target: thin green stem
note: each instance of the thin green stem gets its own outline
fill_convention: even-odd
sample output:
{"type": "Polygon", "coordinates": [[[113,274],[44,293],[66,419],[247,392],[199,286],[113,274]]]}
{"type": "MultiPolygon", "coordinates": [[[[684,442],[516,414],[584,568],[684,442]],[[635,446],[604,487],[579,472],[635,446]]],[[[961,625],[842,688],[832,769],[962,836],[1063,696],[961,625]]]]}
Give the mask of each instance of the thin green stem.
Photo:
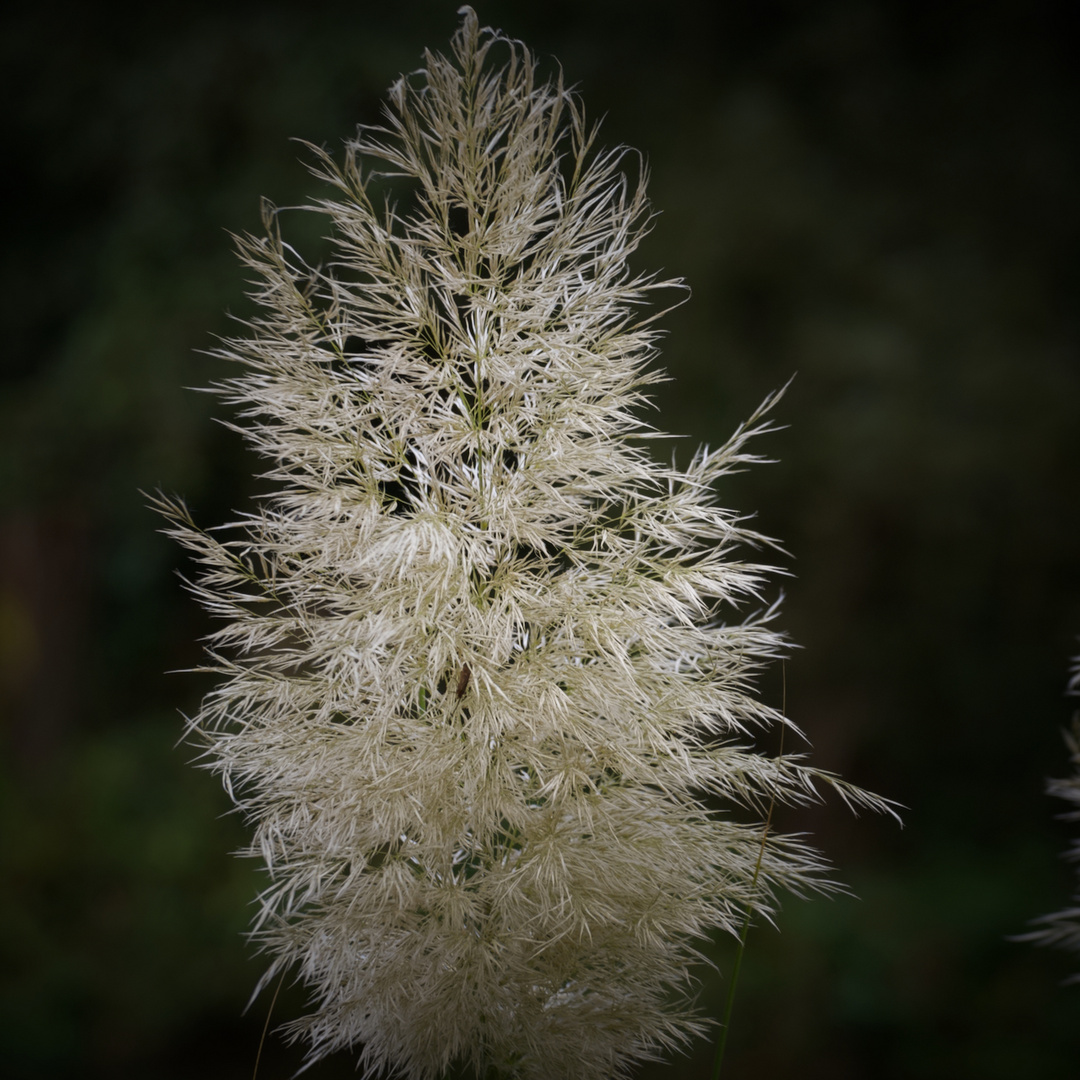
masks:
{"type": "MultiPolygon", "coordinates": [[[[739,975],[750,923],[750,914],[748,910],[742,926],[728,988],[712,1073],[712,1080],[719,1080],[724,1055],[733,1007],[735,991],[739,975]]],[[[755,883],[757,872],[755,871],[755,883]]]]}
{"type": "MultiPolygon", "coordinates": [[[[741,930],[730,978],[715,1055],[711,1080],[719,1080],[730,1024],[735,994],[751,920],[751,910],[748,906],[741,930]]],[[[760,874],[776,801],[775,792],[770,801],[751,884],[751,893],[756,887],[760,874]]],[[[782,662],[782,715],[786,716],[786,668],[782,662]]],[[[784,726],[781,725],[779,759],[783,757],[784,726]]]]}
{"type": "Polygon", "coordinates": [[[268,1010],[256,1056],[252,1080],[256,1080],[262,1051],[268,1031],[270,1021],[274,1006],[281,988],[287,969],[283,969],[281,976],[276,987],[268,1010]]]}

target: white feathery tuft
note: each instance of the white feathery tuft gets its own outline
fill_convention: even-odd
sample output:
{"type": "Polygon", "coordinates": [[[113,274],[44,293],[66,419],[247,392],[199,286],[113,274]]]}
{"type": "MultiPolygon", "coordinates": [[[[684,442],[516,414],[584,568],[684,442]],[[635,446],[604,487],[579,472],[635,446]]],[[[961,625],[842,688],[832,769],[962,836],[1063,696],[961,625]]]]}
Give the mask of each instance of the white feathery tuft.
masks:
{"type": "Polygon", "coordinates": [[[529,1080],[607,1077],[685,1043],[708,1026],[675,997],[686,990],[701,938],[715,927],[737,934],[747,912],[770,918],[777,888],[830,890],[821,859],[795,839],[769,835],[758,872],[763,831],[717,809],[816,799],[815,781],[836,787],[850,804],[887,810],[884,801],[787,757],[772,760],[754,749],[750,733],[789,721],[754,695],[754,674],[786,650],[770,609],[742,619],[737,607],[759,597],[770,569],[738,554],[768,541],[715,502],[714,482],[753,460],[745,443],[768,428],[765,406],[720,449],[699,453],[685,470],[656,463],[645,450],[655,433],[639,419],[659,331],[645,303],[679,283],[631,273],[626,264],[650,222],[643,180],[625,175],[626,150],[597,150],[577,99],[558,81],[540,83],[527,48],[479,25],[467,7],[450,58],[426,53],[423,71],[393,85],[385,126],[360,129],[340,161],[314,147],[315,170],[333,193],[313,206],[332,226],[333,260],[313,267],[281,237],[277,210],[264,203],[265,235],[238,239],[262,312],[220,350],[240,371],[217,389],[240,409],[237,429],[267,461],[274,492],[221,534],[197,528],[182,501],[156,500],[200,566],[191,590],[221,624],[209,639],[207,669],[220,677],[189,729],[255,831],[250,850],[270,873],[253,934],[271,959],[264,983],[294,968],[313,993],[313,1012],[288,1028],[309,1043],[312,1062],[339,1048],[360,1047],[364,1067],[429,1080],[456,1060],[529,1080]],[[401,201],[377,202],[372,191],[386,187],[401,201]]]}

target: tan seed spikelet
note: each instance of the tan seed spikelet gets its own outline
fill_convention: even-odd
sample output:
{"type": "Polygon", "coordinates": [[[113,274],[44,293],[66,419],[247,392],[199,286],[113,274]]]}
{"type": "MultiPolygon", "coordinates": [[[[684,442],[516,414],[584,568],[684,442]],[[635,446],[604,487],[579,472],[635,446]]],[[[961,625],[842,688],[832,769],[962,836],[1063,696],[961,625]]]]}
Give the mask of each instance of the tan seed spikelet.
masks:
{"type": "Polygon", "coordinates": [[[317,149],[315,171],[334,193],[315,206],[332,224],[333,260],[314,268],[281,238],[276,210],[265,206],[266,235],[238,241],[263,312],[221,350],[242,372],[219,389],[240,411],[239,431],[268,462],[276,491],[221,539],[196,528],[182,502],[159,499],[176,535],[202,566],[192,591],[222,623],[210,639],[208,669],[220,676],[190,728],[255,830],[251,850],[270,872],[254,934],[271,959],[265,982],[294,967],[312,991],[314,1011],[289,1029],[309,1042],[312,1061],[340,1048],[359,1047],[363,1065],[413,1078],[436,1078],[454,1059],[524,1078],[604,1078],[685,1042],[705,1026],[672,997],[686,989],[698,939],[716,926],[736,933],[747,910],[768,918],[775,888],[828,888],[819,858],[792,839],[770,837],[757,875],[761,831],[707,809],[707,796],[750,807],[814,799],[821,779],[852,803],[883,809],[882,801],[788,758],[774,761],[752,750],[749,731],[787,721],[752,695],[755,671],[784,650],[768,613],[730,622],[738,604],[758,595],[768,568],[740,560],[736,549],[764,541],[714,502],[714,481],[753,460],[746,440],[767,429],[765,406],[718,451],[701,451],[685,470],[655,463],[643,447],[654,434],[639,418],[658,330],[642,306],[654,291],[679,284],[631,274],[626,265],[649,222],[643,184],[624,175],[624,150],[598,150],[577,101],[560,83],[538,83],[529,51],[487,29],[466,8],[450,59],[426,53],[423,72],[392,87],[385,127],[360,129],[341,162],[317,149]],[[371,192],[386,183],[401,201],[382,205],[371,192]]]}

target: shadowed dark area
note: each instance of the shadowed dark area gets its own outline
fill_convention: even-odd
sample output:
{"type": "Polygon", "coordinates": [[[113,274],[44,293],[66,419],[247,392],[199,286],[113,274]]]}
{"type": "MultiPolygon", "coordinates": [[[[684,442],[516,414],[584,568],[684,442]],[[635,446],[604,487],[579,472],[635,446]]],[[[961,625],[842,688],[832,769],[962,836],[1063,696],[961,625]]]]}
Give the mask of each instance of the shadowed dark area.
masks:
{"type": "MultiPolygon", "coordinates": [[[[1074,709],[1062,692],[1080,631],[1080,327],[1077,314],[1078,155],[1076,41],[1065,7],[1040,0],[947,5],[866,0],[655,5],[633,0],[527,4],[477,2],[479,17],[560,62],[608,144],[625,142],[646,154],[657,221],[634,266],[684,276],[694,295],[668,316],[656,426],[682,435],[680,461],[700,442],[719,443],[772,391],[797,376],[773,415],[788,427],[756,448],[776,461],[733,479],[720,495],[790,550],[781,623],[799,646],[784,669],[787,712],[810,736],[814,762],[906,805],[904,829],[833,806],[780,816],[783,829],[809,832],[859,899],[786,901],[778,927],[751,930],[725,1063],[726,1078],[1051,1080],[1075,1074],[1080,1055],[1080,986],[1060,986],[1080,959],[1008,941],[1034,917],[1067,906],[1076,876],[1060,857],[1071,835],[1042,786],[1068,766],[1060,733],[1074,709]]],[[[260,879],[255,867],[230,855],[246,838],[216,780],[188,765],[197,750],[177,745],[206,677],[162,673],[196,666],[209,622],[176,581],[183,559],[138,491],[182,492],[203,524],[229,521],[258,487],[257,470],[210,396],[189,391],[227,374],[205,351],[251,308],[227,232],[259,231],[259,197],[288,208],[320,194],[292,137],[337,148],[359,122],[378,122],[385,89],[429,48],[445,51],[458,22],[456,2],[354,3],[162,6],[122,15],[110,5],[38,3],[4,15],[0,49],[9,194],[3,269],[6,341],[0,368],[0,866],[0,1060],[8,1077],[250,1077],[271,993],[240,1015],[263,968],[241,938],[260,879]]],[[[314,262],[324,223],[316,215],[283,212],[283,233],[314,262]]],[[[642,1078],[709,1076],[711,1047],[701,1043],[690,1058],[639,1070],[642,1078]]],[[[271,1035],[262,1053],[261,1080],[292,1076],[302,1055],[271,1035]]],[[[700,1007],[718,1016],[726,983],[703,968],[700,1007]]],[[[285,985],[274,1011],[281,1022],[304,1010],[303,989],[285,985]]],[[[353,1076],[343,1054],[308,1075],[353,1076]]],[[[762,685],[771,704],[785,694],[778,669],[762,685]]],[[[733,943],[720,941],[713,954],[727,973],[733,943]]],[[[350,338],[347,356],[373,346],[350,338]]]]}

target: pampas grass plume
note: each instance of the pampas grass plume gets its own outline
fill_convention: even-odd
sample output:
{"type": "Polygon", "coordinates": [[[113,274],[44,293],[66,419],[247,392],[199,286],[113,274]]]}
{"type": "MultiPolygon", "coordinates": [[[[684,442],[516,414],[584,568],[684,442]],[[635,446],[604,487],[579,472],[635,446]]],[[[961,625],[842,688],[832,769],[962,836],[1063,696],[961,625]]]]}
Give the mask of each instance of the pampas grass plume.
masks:
{"type": "Polygon", "coordinates": [[[531,1080],[606,1078],[706,1031],[685,998],[701,938],[717,928],[737,935],[745,917],[771,918],[777,889],[829,889],[821,859],[807,847],[716,809],[811,801],[822,781],[852,804],[884,809],[883,801],[788,756],[772,759],[754,749],[752,734],[789,721],[754,695],[753,676],[785,648],[759,598],[769,569],[740,555],[767,542],[714,500],[718,479],[756,460],[747,443],[767,429],[772,398],[718,450],[701,450],[685,468],[660,464],[646,451],[656,433],[641,420],[658,332],[647,302],[679,283],[631,273],[627,265],[650,221],[643,180],[626,176],[627,152],[598,149],[577,100],[560,82],[539,82],[532,54],[464,13],[449,56],[426,53],[422,71],[393,85],[384,126],[361,128],[340,159],[313,147],[314,171],[331,193],[308,208],[328,219],[334,251],[326,266],[310,265],[282,236],[277,209],[264,205],[265,234],[238,240],[261,312],[219,350],[239,371],[216,389],[239,410],[236,428],[266,461],[273,492],[222,532],[200,529],[179,499],[156,500],[200,568],[190,588],[220,625],[209,638],[207,668],[219,677],[189,729],[255,832],[250,849],[269,873],[253,935],[270,960],[263,984],[292,968],[311,990],[313,1012],[287,1029],[307,1041],[311,1061],[350,1046],[373,1071],[430,1080],[455,1061],[531,1080]]]}

